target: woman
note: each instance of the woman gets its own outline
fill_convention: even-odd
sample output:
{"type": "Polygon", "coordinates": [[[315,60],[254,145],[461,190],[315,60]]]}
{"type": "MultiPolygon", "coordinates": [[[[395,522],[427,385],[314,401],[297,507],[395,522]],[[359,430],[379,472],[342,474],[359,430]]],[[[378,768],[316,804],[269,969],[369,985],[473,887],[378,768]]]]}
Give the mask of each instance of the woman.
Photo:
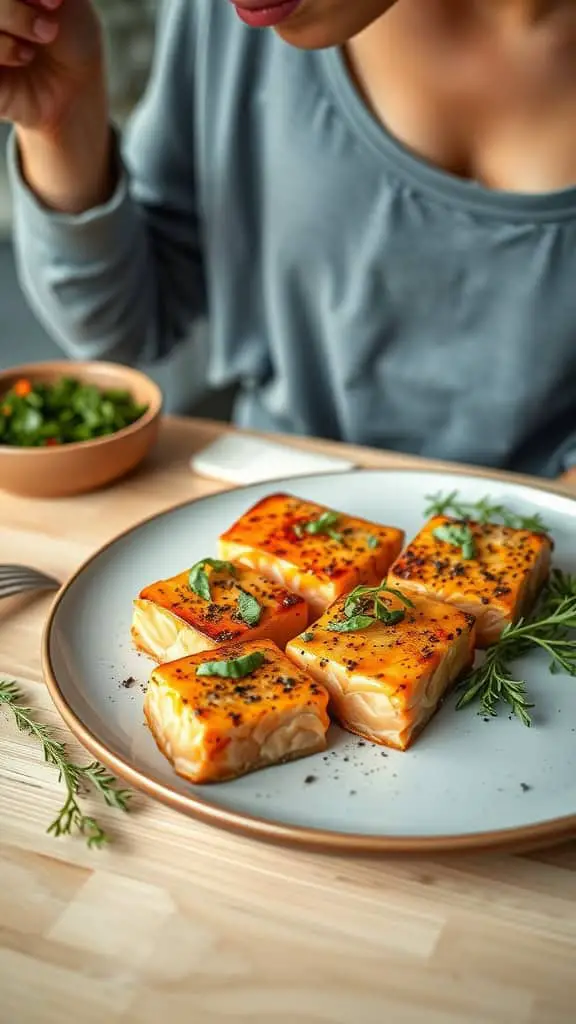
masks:
{"type": "Polygon", "coordinates": [[[186,337],[196,317],[210,313],[212,382],[240,384],[236,421],[254,428],[308,433],[451,459],[553,475],[563,474],[576,460],[576,6],[571,0],[245,0],[164,0],[151,85],[120,149],[109,123],[100,31],[89,0],[0,0],[0,115],[17,125],[11,152],[16,244],[23,287],[49,330],[72,356],[126,360],[162,354],[186,337]]]}

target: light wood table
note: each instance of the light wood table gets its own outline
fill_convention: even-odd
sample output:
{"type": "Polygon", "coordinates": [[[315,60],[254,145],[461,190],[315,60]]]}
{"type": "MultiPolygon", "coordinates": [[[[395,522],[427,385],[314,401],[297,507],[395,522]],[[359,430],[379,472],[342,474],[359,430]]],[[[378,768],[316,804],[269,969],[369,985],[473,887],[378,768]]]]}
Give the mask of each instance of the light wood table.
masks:
{"type": "MultiPolygon", "coordinates": [[[[59,805],[61,791],[53,770],[43,764],[38,748],[0,716],[0,1024],[159,1024],[488,1024],[565,1024],[576,1021],[576,843],[523,856],[375,860],[323,856],[266,846],[208,828],[138,796],[131,816],[97,811],[116,839],[105,851],[89,851],[81,840],[54,840],[43,831],[59,805]]],[[[216,424],[167,418],[155,456],[145,469],[115,488],[72,500],[43,502],[0,496],[0,561],[23,561],[65,578],[93,550],[121,530],[174,503],[219,489],[219,484],[196,478],[188,468],[189,457],[224,429],[216,424]]],[[[38,641],[50,602],[43,597],[0,605],[0,674],[16,678],[27,696],[79,757],[83,755],[57,719],[41,681],[38,641]]],[[[354,461],[371,466],[424,465],[418,460],[342,447],[354,461]]]]}

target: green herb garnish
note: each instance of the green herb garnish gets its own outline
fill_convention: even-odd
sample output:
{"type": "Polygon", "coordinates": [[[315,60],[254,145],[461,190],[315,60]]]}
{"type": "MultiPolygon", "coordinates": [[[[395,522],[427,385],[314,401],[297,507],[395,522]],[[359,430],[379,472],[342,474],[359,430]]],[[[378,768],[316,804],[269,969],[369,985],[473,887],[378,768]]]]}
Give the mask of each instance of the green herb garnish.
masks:
{"type": "Polygon", "coordinates": [[[497,717],[497,706],[501,703],[508,704],[514,713],[526,727],[530,727],[531,721],[530,710],[535,706],[528,701],[527,689],[524,681],[514,679],[510,671],[507,654],[504,649],[498,650],[498,645],[488,651],[484,664],[469,675],[465,682],[466,688],[457,702],[456,709],[460,710],[473,702],[480,701],[480,714],[489,717],[497,717]]]}
{"type": "Polygon", "coordinates": [[[508,704],[516,716],[528,727],[531,723],[529,711],[534,705],[529,703],[525,681],[515,679],[511,666],[519,658],[537,649],[543,649],[550,657],[549,669],[553,673],[563,671],[572,676],[576,676],[576,640],[570,637],[570,631],[576,629],[576,577],[555,570],[531,618],[506,627],[495,645],[487,650],[483,663],[465,678],[461,686],[462,692],[457,704],[458,710],[476,702],[480,702],[480,714],[495,717],[499,703],[508,704]]]}
{"type": "Polygon", "coordinates": [[[373,625],[376,620],[373,616],[365,615],[358,615],[343,620],[339,622],[331,622],[328,626],[329,631],[341,633],[346,633],[359,631],[367,628],[373,625]]]}
{"type": "Polygon", "coordinates": [[[389,626],[397,624],[403,621],[405,617],[405,612],[401,609],[392,611],[378,598],[376,597],[374,609],[376,617],[378,620],[389,626]]]}
{"type": "Polygon", "coordinates": [[[372,534],[367,534],[367,543],[369,548],[373,550],[377,549],[380,545],[380,541],[379,538],[372,534]]]}
{"type": "Polygon", "coordinates": [[[340,517],[339,513],[331,511],[325,511],[317,520],[313,520],[305,523],[297,523],[294,527],[294,531],[298,537],[302,538],[305,534],[312,535],[326,535],[338,543],[342,543],[343,539],[342,535],[333,529],[338,523],[340,517]]]}
{"type": "Polygon", "coordinates": [[[334,632],[352,632],[367,628],[378,621],[389,626],[397,624],[405,618],[404,609],[390,610],[381,598],[381,593],[389,593],[395,596],[408,608],[414,608],[413,602],[400,591],[387,586],[385,579],[377,587],[358,586],[351,592],[346,600],[344,607],[345,621],[330,623],[327,628],[334,632]],[[367,605],[373,601],[372,614],[367,613],[367,605]]]}
{"type": "Polygon", "coordinates": [[[551,614],[564,600],[568,598],[576,600],[576,575],[563,572],[555,568],[551,573],[539,606],[541,610],[544,610],[547,614],[551,614]]]}
{"type": "Polygon", "coordinates": [[[306,632],[301,635],[301,640],[305,642],[309,642],[313,640],[314,638],[314,633],[312,632],[306,632]]]}
{"type": "Polygon", "coordinates": [[[259,602],[252,594],[240,589],[237,604],[237,610],[240,617],[247,625],[252,626],[258,625],[262,614],[262,608],[259,602]]]}
{"type": "Polygon", "coordinates": [[[41,744],[44,760],[58,771],[60,781],[65,784],[66,798],[57,816],[47,829],[48,833],[56,837],[78,833],[84,836],[89,847],[101,847],[109,841],[110,837],[93,817],[84,814],[78,800],[79,793],[88,787],[93,789],[102,796],[107,806],[124,811],[129,811],[130,791],[118,787],[117,780],[107,772],[105,768],[96,761],[82,767],[71,760],[63,744],[55,739],[47,726],[36,721],[34,710],[23,704],[21,694],[15,683],[7,680],[0,680],[0,706],[5,706],[12,714],[19,730],[31,736],[41,744]]]}
{"type": "Polygon", "coordinates": [[[240,657],[236,659],[205,662],[199,666],[196,672],[197,676],[214,676],[231,679],[241,679],[251,674],[263,665],[266,659],[264,654],[256,651],[240,657]]]}
{"type": "Polygon", "coordinates": [[[523,529],[539,533],[546,533],[550,531],[539,514],[524,516],[511,512],[505,505],[495,503],[487,496],[474,503],[467,503],[460,500],[459,493],[456,489],[448,494],[439,493],[425,497],[429,503],[425,511],[425,516],[450,516],[467,521],[471,520],[483,525],[490,523],[499,523],[514,529],[523,529]]]}
{"type": "Polygon", "coordinates": [[[206,568],[210,568],[215,571],[220,572],[225,572],[233,576],[236,576],[236,570],[234,565],[230,562],[207,558],[200,561],[193,566],[190,571],[188,580],[190,589],[196,594],[207,601],[211,601],[212,597],[209,580],[206,568]]]}
{"type": "Polygon", "coordinates": [[[74,378],[62,377],[53,384],[33,383],[25,378],[20,379],[0,400],[0,444],[21,447],[38,447],[53,446],[90,440],[112,434],[132,424],[146,412],[148,407],[137,403],[129,392],[122,390],[100,389],[93,385],[83,384],[74,378]]]}
{"type": "Polygon", "coordinates": [[[466,560],[474,559],[476,555],[476,548],[474,538],[472,531],[467,524],[446,524],[434,529],[433,534],[435,538],[452,546],[459,547],[461,550],[462,557],[466,560]]]}

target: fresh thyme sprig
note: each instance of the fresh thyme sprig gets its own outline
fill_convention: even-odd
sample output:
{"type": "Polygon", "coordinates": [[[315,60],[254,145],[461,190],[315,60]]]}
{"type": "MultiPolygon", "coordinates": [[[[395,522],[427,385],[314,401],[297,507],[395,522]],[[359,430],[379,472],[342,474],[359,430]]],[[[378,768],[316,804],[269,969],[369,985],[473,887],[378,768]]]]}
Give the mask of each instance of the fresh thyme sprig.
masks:
{"type": "Polygon", "coordinates": [[[462,501],[459,496],[459,491],[455,490],[447,494],[441,492],[426,496],[427,506],[425,510],[425,517],[438,516],[452,516],[458,519],[477,522],[481,524],[498,523],[516,529],[522,529],[540,533],[546,533],[550,531],[539,514],[524,516],[514,513],[504,505],[495,503],[488,495],[475,502],[471,503],[462,501]]]}
{"type": "Polygon", "coordinates": [[[44,760],[58,771],[59,779],[65,786],[66,798],[57,816],[46,831],[56,837],[78,833],[84,836],[89,847],[101,847],[108,842],[110,837],[93,817],[84,814],[78,800],[81,791],[91,786],[101,795],[107,805],[123,811],[129,811],[130,791],[118,788],[117,780],[107,772],[105,768],[96,761],[82,767],[71,761],[63,744],[55,739],[47,726],[36,721],[33,709],[22,704],[22,695],[15,683],[7,680],[0,680],[0,706],[5,706],[12,714],[19,730],[38,740],[42,747],[44,760]]]}
{"type": "Polygon", "coordinates": [[[390,627],[403,621],[406,613],[404,609],[391,610],[381,598],[382,593],[388,593],[398,598],[406,608],[414,608],[413,602],[400,591],[387,585],[387,581],[385,577],[378,586],[372,587],[361,585],[355,588],[348,596],[345,602],[344,609],[344,621],[332,621],[327,627],[330,631],[342,633],[355,632],[368,628],[378,621],[390,627]]]}
{"type": "Polygon", "coordinates": [[[462,692],[456,706],[457,710],[479,701],[481,714],[494,717],[499,703],[507,703],[518,718],[528,727],[531,723],[530,710],[535,706],[529,702],[525,681],[515,679],[511,665],[519,658],[537,649],[543,649],[550,658],[550,672],[555,673],[561,671],[576,677],[576,641],[570,637],[570,630],[576,629],[576,578],[556,570],[531,619],[506,626],[497,643],[487,650],[483,663],[465,678],[461,686],[462,692]]]}

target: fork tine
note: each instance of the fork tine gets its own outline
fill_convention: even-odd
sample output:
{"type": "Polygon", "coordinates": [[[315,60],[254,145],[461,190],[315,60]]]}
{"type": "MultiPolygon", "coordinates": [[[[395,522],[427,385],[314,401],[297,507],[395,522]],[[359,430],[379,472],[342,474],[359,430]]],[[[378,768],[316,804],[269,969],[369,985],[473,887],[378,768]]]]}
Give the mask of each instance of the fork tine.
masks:
{"type": "Polygon", "coordinates": [[[5,583],[6,581],[19,580],[37,580],[41,579],[39,572],[27,572],[23,569],[10,569],[4,572],[0,568],[0,583],[5,583]]]}
{"type": "Polygon", "coordinates": [[[15,580],[45,580],[46,582],[57,583],[57,581],[46,572],[42,572],[38,569],[29,568],[29,565],[0,565],[0,583],[15,580]]]}
{"type": "Polygon", "coordinates": [[[56,579],[46,574],[27,566],[11,564],[0,565],[0,599],[13,596],[24,592],[58,589],[60,585],[56,579]]]}
{"type": "Polygon", "coordinates": [[[0,599],[31,591],[40,591],[57,589],[54,583],[45,582],[41,584],[34,582],[29,582],[24,584],[20,583],[12,584],[0,584],[0,599]]]}
{"type": "Polygon", "coordinates": [[[7,572],[0,571],[0,583],[9,581],[30,580],[50,580],[53,578],[45,574],[38,572],[28,572],[21,570],[14,570],[7,572]]]}

